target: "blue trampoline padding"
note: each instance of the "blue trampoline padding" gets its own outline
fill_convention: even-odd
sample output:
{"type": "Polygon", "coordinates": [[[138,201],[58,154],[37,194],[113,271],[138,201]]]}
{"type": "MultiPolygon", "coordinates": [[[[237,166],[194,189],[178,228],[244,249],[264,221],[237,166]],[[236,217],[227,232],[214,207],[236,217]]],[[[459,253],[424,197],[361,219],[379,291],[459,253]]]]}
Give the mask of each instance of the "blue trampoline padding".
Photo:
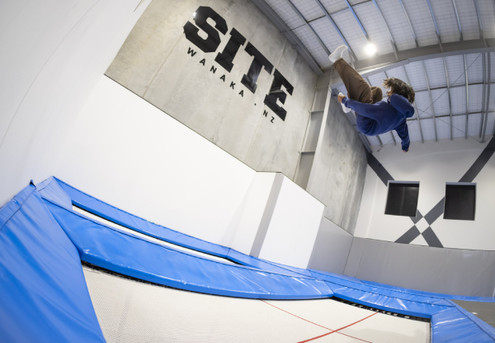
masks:
{"type": "Polygon", "coordinates": [[[105,342],[95,314],[85,282],[78,253],[67,236],[54,219],[37,193],[33,185],[29,185],[4,206],[0,210],[0,336],[2,342],[105,342]]]}
{"type": "Polygon", "coordinates": [[[324,281],[312,278],[290,276],[233,264],[219,262],[196,256],[154,243],[142,239],[114,229],[47,201],[46,203],[51,212],[77,248],[82,260],[92,264],[121,274],[167,286],[201,293],[248,298],[273,299],[303,299],[332,297],[332,292],[324,281]]]}
{"type": "Polygon", "coordinates": [[[38,190],[44,199],[70,210],[74,205],[105,219],[143,234],[174,244],[208,254],[223,258],[229,259],[240,264],[268,271],[290,275],[298,277],[302,275],[311,276],[302,269],[295,271],[290,267],[285,267],[244,254],[223,246],[202,240],[157,224],[153,223],[110,205],[83,192],[54,177],[51,177],[36,186],[38,190]]]}
{"type": "Polygon", "coordinates": [[[450,301],[440,296],[436,297],[424,296],[413,291],[409,292],[399,291],[390,286],[377,284],[373,285],[368,284],[358,279],[339,275],[337,276],[327,273],[312,271],[313,276],[327,281],[333,292],[336,297],[384,310],[391,311],[406,315],[429,318],[437,312],[454,306],[450,301]]]}
{"type": "Polygon", "coordinates": [[[495,329],[491,326],[480,320],[472,314],[456,305],[457,306],[438,312],[432,316],[431,322],[432,334],[432,343],[470,342],[483,343],[495,342],[495,329]]]}
{"type": "MultiPolygon", "coordinates": [[[[183,289],[213,294],[272,299],[295,299],[318,298],[334,295],[350,301],[389,311],[432,319],[432,342],[452,342],[495,341],[494,329],[490,326],[449,300],[454,299],[474,301],[495,301],[495,298],[462,297],[412,290],[361,280],[348,276],[291,267],[251,257],[231,249],[201,240],[146,221],[102,202],[54,178],[50,178],[37,187],[47,207],[57,219],[77,248],[83,260],[113,271],[141,279],[183,289]],[[226,257],[246,266],[234,266],[197,257],[139,239],[113,229],[72,211],[72,203],[104,218],[153,237],[221,257],[226,257]]],[[[11,204],[0,212],[1,223],[10,220],[11,204]]],[[[36,223],[38,219],[32,219],[42,233],[47,221],[36,223]]],[[[0,243],[9,251],[11,243],[7,240],[0,243]]],[[[15,199],[23,199],[24,190],[15,199]]],[[[21,252],[19,258],[26,258],[21,252]]],[[[83,293],[87,291],[84,285],[83,293]]]]}

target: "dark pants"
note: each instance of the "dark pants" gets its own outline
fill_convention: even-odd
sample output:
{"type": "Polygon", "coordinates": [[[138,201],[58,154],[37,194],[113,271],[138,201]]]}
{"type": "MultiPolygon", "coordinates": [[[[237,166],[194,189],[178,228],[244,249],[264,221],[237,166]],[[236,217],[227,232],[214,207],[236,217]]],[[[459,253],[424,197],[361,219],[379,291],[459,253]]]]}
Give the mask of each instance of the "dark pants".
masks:
{"type": "Polygon", "coordinates": [[[375,103],[383,99],[381,88],[377,87],[371,87],[361,76],[360,74],[343,59],[339,59],[334,63],[334,67],[340,76],[346,88],[348,94],[347,95],[349,98],[363,103],[375,103]]]}
{"type": "MultiPolygon", "coordinates": [[[[361,75],[343,59],[339,59],[334,64],[334,68],[339,74],[346,88],[348,98],[364,103],[375,103],[382,100],[383,97],[381,88],[377,87],[371,87],[361,76],[361,75]]],[[[356,123],[358,130],[362,133],[367,134],[370,130],[378,124],[375,120],[356,113],[356,123]]]]}

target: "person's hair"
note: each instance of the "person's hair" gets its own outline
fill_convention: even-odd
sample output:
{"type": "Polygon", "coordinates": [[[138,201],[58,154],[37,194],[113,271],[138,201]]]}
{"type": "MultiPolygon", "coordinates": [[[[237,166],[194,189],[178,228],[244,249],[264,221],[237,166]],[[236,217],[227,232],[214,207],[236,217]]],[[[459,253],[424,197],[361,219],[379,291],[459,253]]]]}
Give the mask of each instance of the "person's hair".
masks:
{"type": "Polygon", "coordinates": [[[379,87],[373,86],[371,87],[372,99],[372,104],[376,103],[377,102],[382,100],[383,98],[383,93],[381,88],[379,87]]]}
{"type": "Polygon", "coordinates": [[[386,80],[385,78],[383,85],[387,88],[391,88],[389,89],[393,92],[392,93],[400,95],[406,98],[411,103],[413,103],[415,99],[415,93],[412,87],[405,82],[399,79],[395,78],[387,78],[386,80]]]}

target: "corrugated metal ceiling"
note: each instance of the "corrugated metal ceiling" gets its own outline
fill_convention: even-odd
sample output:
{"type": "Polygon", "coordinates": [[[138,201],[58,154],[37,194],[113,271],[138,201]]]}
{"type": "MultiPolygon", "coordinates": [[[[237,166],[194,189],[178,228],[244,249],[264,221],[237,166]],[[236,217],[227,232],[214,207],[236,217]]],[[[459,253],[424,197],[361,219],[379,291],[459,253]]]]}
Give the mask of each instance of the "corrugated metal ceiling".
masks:
{"type": "MultiPolygon", "coordinates": [[[[381,85],[385,77],[397,77],[411,84],[416,92],[416,113],[409,123],[411,142],[435,141],[460,137],[484,142],[495,133],[495,87],[491,87],[495,77],[495,0],[252,0],[295,46],[314,71],[320,73],[330,68],[328,56],[336,47],[343,44],[347,45],[352,53],[356,69],[373,85],[381,85]],[[369,58],[363,49],[369,41],[377,46],[377,55],[369,58]]],[[[379,136],[364,138],[370,146],[380,146],[384,144],[396,144],[401,141],[394,132],[379,136]]],[[[335,91],[346,91],[341,83],[335,86],[335,91]]]]}

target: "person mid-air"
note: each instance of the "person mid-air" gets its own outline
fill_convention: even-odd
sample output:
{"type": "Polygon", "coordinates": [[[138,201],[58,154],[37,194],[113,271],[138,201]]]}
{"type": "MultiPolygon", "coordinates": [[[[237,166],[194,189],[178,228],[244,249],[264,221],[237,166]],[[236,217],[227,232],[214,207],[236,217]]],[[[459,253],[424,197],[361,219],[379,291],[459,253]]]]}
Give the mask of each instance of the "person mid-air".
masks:
{"type": "Polygon", "coordinates": [[[345,111],[348,112],[351,108],[356,114],[356,122],[358,130],[363,134],[372,136],[382,134],[395,129],[401,140],[402,151],[407,152],[409,149],[410,141],[406,119],[414,115],[414,108],[412,104],[415,98],[415,93],[412,87],[402,80],[395,78],[388,78],[384,80],[383,86],[388,89],[387,94],[388,98],[383,100],[382,90],[378,87],[371,87],[347,61],[343,58],[348,52],[347,46],[343,45],[336,48],[329,58],[333,66],[340,76],[344,84],[348,94],[346,96],[340,93],[337,100],[342,104],[345,111]]]}

